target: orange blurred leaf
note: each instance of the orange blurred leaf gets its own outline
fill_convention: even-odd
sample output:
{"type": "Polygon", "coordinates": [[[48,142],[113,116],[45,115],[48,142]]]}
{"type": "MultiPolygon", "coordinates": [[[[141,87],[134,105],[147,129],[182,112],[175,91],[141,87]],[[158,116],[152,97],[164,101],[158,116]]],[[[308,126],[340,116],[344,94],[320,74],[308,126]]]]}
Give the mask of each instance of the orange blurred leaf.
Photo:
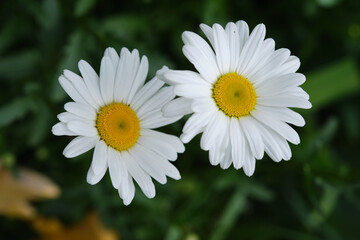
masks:
{"type": "Polygon", "coordinates": [[[60,194],[60,190],[58,186],[45,176],[30,169],[20,168],[16,175],[13,174],[7,170],[0,168],[0,214],[26,219],[33,219],[36,215],[36,211],[29,202],[39,200],[56,198],[60,194]]]}
{"type": "Polygon", "coordinates": [[[38,218],[33,222],[33,226],[38,233],[41,237],[40,240],[96,240],[115,240],[119,239],[117,235],[114,231],[106,229],[103,227],[96,213],[90,213],[83,221],[73,226],[67,227],[63,226],[57,219],[48,219],[38,218]]]}

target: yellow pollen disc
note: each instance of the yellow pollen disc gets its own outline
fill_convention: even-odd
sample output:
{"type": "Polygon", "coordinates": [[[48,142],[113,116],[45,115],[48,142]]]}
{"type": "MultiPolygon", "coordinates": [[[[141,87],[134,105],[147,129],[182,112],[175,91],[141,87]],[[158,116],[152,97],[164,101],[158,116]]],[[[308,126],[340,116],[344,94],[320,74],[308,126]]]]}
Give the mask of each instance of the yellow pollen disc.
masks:
{"type": "Polygon", "coordinates": [[[97,115],[96,123],[96,127],[101,138],[107,145],[119,151],[127,150],[133,146],[136,142],[139,136],[140,132],[140,125],[139,120],[135,112],[127,105],[120,103],[112,103],[101,108],[97,115]]]}
{"type": "Polygon", "coordinates": [[[213,86],[212,92],[212,96],[216,104],[219,108],[223,112],[230,117],[237,117],[237,118],[248,115],[255,107],[256,99],[256,94],[253,86],[248,79],[236,73],[228,73],[219,77],[213,86]]]}

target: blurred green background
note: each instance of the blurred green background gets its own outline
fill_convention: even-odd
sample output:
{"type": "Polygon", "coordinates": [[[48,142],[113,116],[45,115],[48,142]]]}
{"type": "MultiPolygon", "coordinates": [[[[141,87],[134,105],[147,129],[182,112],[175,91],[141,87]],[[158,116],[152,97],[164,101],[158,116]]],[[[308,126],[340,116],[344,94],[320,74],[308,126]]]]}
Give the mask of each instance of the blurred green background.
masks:
{"type": "MultiPolygon", "coordinates": [[[[36,170],[47,176],[60,186],[62,193],[58,199],[33,203],[41,216],[56,218],[69,225],[79,222],[90,211],[96,210],[106,227],[116,230],[121,239],[164,239],[168,240],[225,239],[360,239],[360,105],[359,83],[360,29],[360,0],[252,1],[221,0],[181,1],[149,0],[138,1],[54,0],[2,0],[0,6],[0,165],[15,172],[20,165],[36,170]],[[98,72],[104,49],[110,45],[120,52],[121,47],[136,48],[150,59],[149,80],[162,65],[180,69],[194,69],[182,53],[181,33],[186,30],[200,33],[199,24],[225,23],[241,19],[246,20],[252,30],[259,22],[267,26],[267,36],[275,40],[277,48],[289,48],[302,62],[300,71],[308,77],[303,87],[309,93],[313,108],[302,112],[307,124],[302,128],[296,128],[302,141],[298,146],[291,146],[294,155],[289,162],[274,163],[267,156],[257,163],[254,177],[246,177],[242,170],[237,171],[231,168],[225,171],[210,165],[207,153],[199,149],[199,136],[186,145],[186,151],[175,164],[183,177],[178,182],[170,179],[166,185],[156,184],[157,196],[149,201],[138,188],[132,205],[125,207],[111,183],[107,173],[98,185],[91,186],[86,183],[86,174],[91,162],[92,151],[73,159],[66,159],[61,153],[71,137],[56,137],[51,134],[51,126],[57,122],[56,115],[63,111],[63,104],[70,100],[58,83],[57,78],[65,68],[78,73],[77,62],[85,58],[98,72]]],[[[0,239],[34,239],[39,238],[28,221],[0,215],[0,239]]],[[[179,135],[186,118],[161,130],[179,135]]]]}

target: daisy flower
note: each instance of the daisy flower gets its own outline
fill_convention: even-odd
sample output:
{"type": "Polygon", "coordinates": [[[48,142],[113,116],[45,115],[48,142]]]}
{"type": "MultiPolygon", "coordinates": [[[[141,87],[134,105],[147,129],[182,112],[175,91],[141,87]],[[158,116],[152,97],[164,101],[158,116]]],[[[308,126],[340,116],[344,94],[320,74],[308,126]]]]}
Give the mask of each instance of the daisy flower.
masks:
{"type": "Polygon", "coordinates": [[[153,130],[151,130],[177,121],[180,117],[164,117],[160,109],[175,97],[172,87],[163,87],[164,83],[155,77],[144,85],[148,70],[148,61],[145,55],[140,60],[139,53],[136,49],[131,52],[125,48],[121,49],[120,57],[113,48],[107,48],[101,61],[100,78],[88,63],[82,60],[78,64],[82,77],[66,69],[59,79],[60,84],[73,101],[66,103],[64,107],[66,111],[58,115],[60,122],[53,126],[52,131],[54,135],[61,135],[76,136],[66,147],[63,152],[65,157],[72,158],[77,156],[94,148],[92,162],[87,175],[87,182],[92,185],[97,183],[101,180],[108,168],[113,186],[117,189],[126,206],[131,203],[135,193],[133,178],[148,198],[153,198],[155,194],[155,189],[152,178],[164,185],[167,180],[166,176],[176,179],[180,179],[180,175],[177,169],[169,162],[177,159],[177,153],[184,152],[184,146],[178,137],[153,130]]]}
{"type": "Polygon", "coordinates": [[[296,131],[288,125],[304,126],[305,122],[302,116],[288,108],[311,108],[308,94],[298,86],[305,82],[305,75],[296,72],[301,64],[298,58],[290,55],[290,50],[283,48],[275,50],[275,41],[270,38],[265,39],[265,26],[259,23],[249,35],[249,27],[245,21],[229,22],[225,28],[215,23],[212,28],[204,24],[200,25],[211,46],[200,36],[192,32],[184,31],[182,38],[184,43],[183,52],[187,58],[195,67],[198,72],[164,69],[158,72],[158,77],[165,82],[174,87],[174,91],[179,97],[166,104],[163,108],[164,116],[171,117],[182,116],[189,113],[193,113],[186,123],[180,138],[184,143],[188,143],[195,135],[202,133],[201,142],[201,148],[209,152],[209,160],[212,165],[220,165],[224,170],[232,164],[237,169],[243,168],[246,175],[251,176],[254,172],[256,159],[262,159],[265,151],[275,162],[291,159],[291,150],[288,143],[299,144],[300,140],[296,131]]]}

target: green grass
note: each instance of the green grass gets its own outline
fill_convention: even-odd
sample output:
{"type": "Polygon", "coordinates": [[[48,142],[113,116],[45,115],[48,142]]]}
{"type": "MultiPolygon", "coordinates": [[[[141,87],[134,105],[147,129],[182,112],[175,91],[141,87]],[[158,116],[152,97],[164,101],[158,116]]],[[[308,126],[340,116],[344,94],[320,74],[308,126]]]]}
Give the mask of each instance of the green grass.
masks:
{"type": "MultiPolygon", "coordinates": [[[[123,239],[215,239],[288,239],[293,240],[312,239],[358,239],[360,216],[360,103],[359,99],[360,5],[358,0],[340,1],[243,1],[228,0],[174,1],[149,0],[137,1],[68,1],[50,0],[32,1],[20,0],[0,2],[0,164],[14,170],[21,166],[32,168],[48,176],[62,188],[62,195],[58,199],[36,203],[35,207],[41,216],[57,218],[67,224],[78,222],[91,210],[97,211],[106,226],[115,229],[123,239]],[[225,23],[241,19],[246,20],[252,30],[258,23],[266,23],[267,37],[274,38],[277,48],[289,48],[302,62],[299,72],[304,73],[308,79],[303,88],[309,93],[313,106],[311,110],[301,111],[306,121],[305,127],[297,129],[302,143],[292,147],[293,156],[290,161],[275,163],[266,156],[257,163],[255,174],[250,179],[240,170],[231,169],[225,170],[210,165],[207,153],[199,149],[199,136],[190,142],[175,164],[181,173],[182,179],[178,181],[171,180],[165,185],[156,184],[157,193],[155,199],[147,199],[138,188],[132,205],[125,207],[112,186],[108,174],[96,186],[86,184],[86,174],[91,161],[92,151],[74,159],[66,159],[61,153],[71,137],[56,137],[51,134],[51,126],[57,122],[56,115],[63,111],[63,106],[69,99],[56,80],[65,68],[78,73],[77,62],[85,58],[98,72],[102,55],[106,47],[137,49],[149,58],[150,66],[148,79],[153,77],[157,69],[165,65],[178,69],[194,69],[182,54],[181,32],[188,30],[200,33],[199,24],[225,23]]],[[[37,239],[36,234],[28,222],[0,216],[0,239],[37,239]]],[[[162,129],[166,132],[179,135],[185,119],[162,129]]]]}

